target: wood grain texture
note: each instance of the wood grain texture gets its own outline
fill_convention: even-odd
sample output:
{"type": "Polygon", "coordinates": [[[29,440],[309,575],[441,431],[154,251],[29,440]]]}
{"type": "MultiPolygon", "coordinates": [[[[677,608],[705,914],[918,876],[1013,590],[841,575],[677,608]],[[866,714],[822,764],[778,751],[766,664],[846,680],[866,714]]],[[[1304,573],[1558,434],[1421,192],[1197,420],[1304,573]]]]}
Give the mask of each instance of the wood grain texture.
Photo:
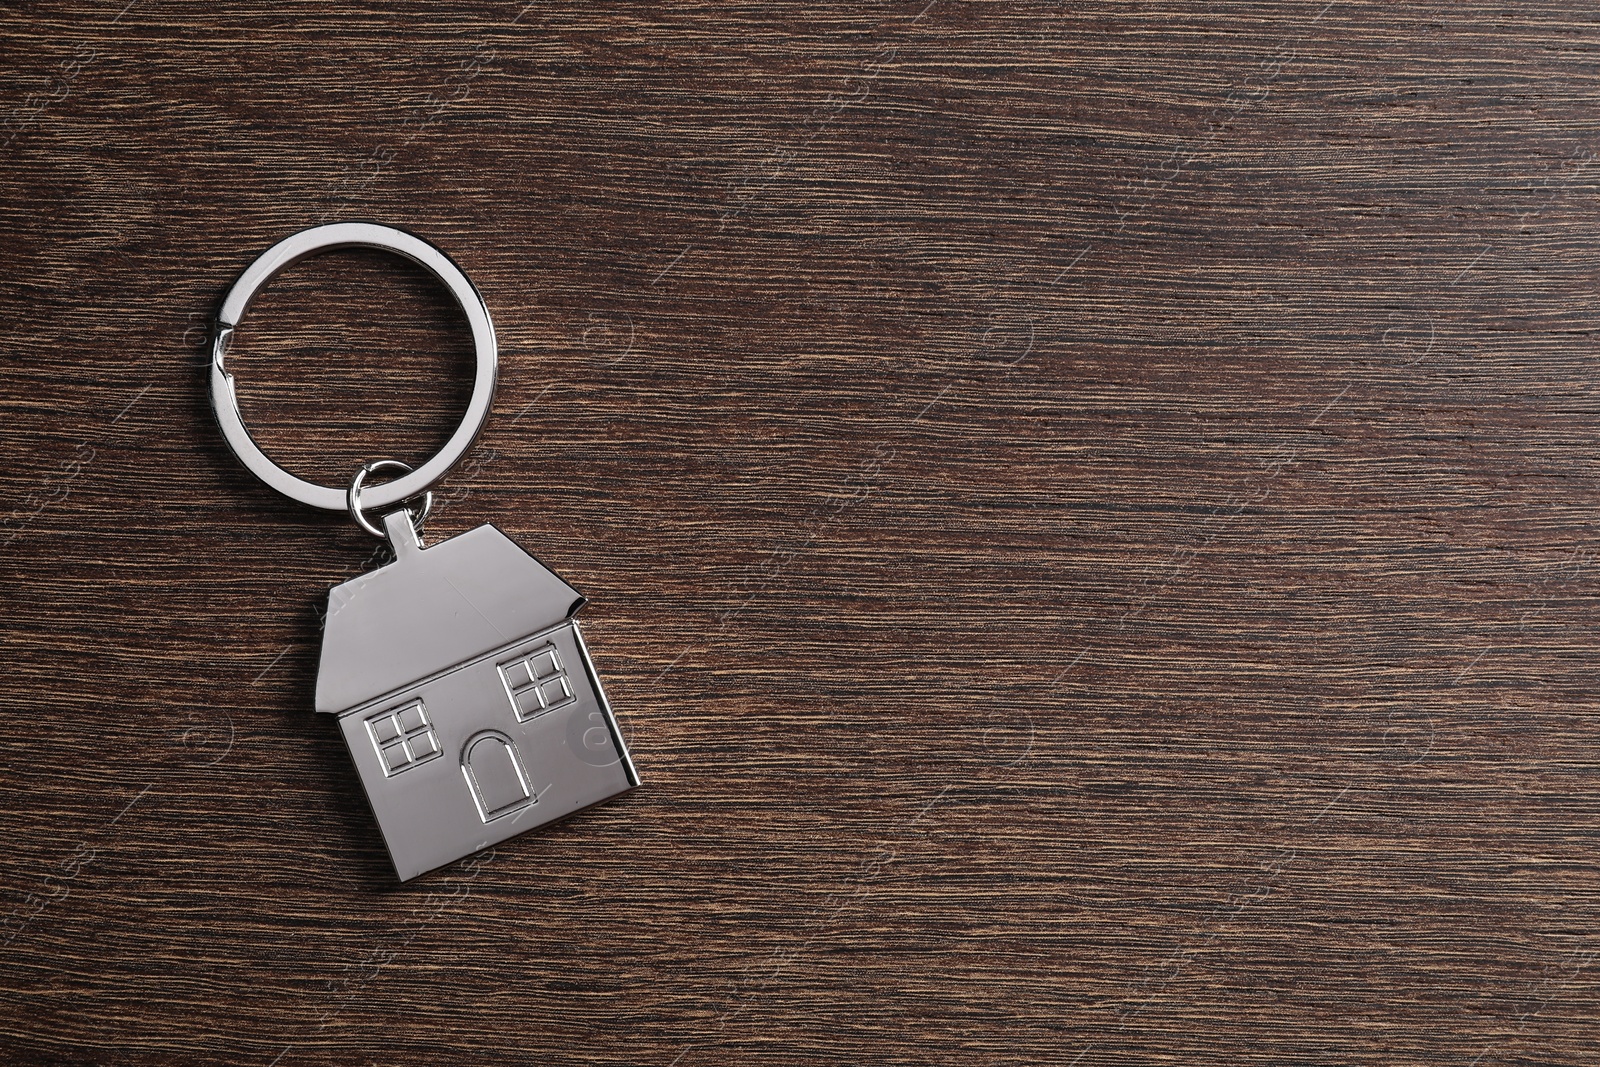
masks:
{"type": "MultiPolygon", "coordinates": [[[[1600,17],[1573,3],[1134,2],[358,3],[14,2],[0,16],[0,586],[0,738],[0,1060],[21,1064],[652,1064],[1585,1064],[1600,1061],[1600,808],[1594,608],[1600,305],[1600,17]],[[373,543],[348,522],[275,499],[225,451],[204,398],[204,322],[236,274],[275,239],[341,218],[400,224],[445,247],[486,295],[503,344],[502,390],[478,450],[440,489],[433,538],[495,522],[591,597],[585,627],[646,788],[470,862],[398,887],[334,725],[309,712],[325,590],[371,564],[373,543]]],[[[341,252],[284,274],[239,332],[242,402],[268,447],[296,472],[337,481],[363,459],[427,455],[464,405],[465,336],[442,293],[384,257],[341,252]]]]}

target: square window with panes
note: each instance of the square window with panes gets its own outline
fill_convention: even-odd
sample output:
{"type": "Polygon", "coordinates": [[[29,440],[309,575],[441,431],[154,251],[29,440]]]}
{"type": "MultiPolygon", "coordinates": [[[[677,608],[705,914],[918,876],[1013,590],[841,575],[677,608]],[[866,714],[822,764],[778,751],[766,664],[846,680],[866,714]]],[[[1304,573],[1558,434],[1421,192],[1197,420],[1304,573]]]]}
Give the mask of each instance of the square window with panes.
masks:
{"type": "Polygon", "coordinates": [[[379,754],[386,776],[392,776],[441,754],[441,749],[423,702],[418,700],[367,718],[366,725],[379,754]]]}
{"type": "Polygon", "coordinates": [[[523,655],[499,665],[499,669],[519,721],[526,721],[543,713],[565,705],[576,699],[562,658],[554,645],[548,643],[523,655]]]}

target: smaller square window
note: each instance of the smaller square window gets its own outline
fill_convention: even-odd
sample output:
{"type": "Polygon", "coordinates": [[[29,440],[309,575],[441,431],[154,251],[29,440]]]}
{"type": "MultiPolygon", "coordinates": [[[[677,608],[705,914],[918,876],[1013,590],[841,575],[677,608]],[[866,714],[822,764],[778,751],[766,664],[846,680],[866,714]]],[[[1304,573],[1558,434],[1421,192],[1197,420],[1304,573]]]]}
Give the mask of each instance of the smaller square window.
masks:
{"type": "Polygon", "coordinates": [[[410,764],[412,760],[406,750],[404,742],[396,742],[382,749],[383,755],[387,769],[391,772],[397,771],[410,764]]]}
{"type": "Polygon", "coordinates": [[[555,649],[550,645],[530,656],[526,662],[527,667],[534,677],[542,681],[558,674],[563,673],[561,664],[555,649]]]}
{"type": "Polygon", "coordinates": [[[556,706],[571,698],[572,694],[566,676],[562,675],[543,682],[537,687],[539,692],[542,705],[547,708],[556,706]]]}
{"type": "Polygon", "coordinates": [[[519,689],[528,686],[533,681],[527,661],[518,661],[503,668],[507,682],[513,690],[519,689]]]}
{"type": "Polygon", "coordinates": [[[419,760],[427,756],[433,755],[439,751],[435,738],[431,731],[422,731],[408,738],[406,742],[411,751],[413,760],[419,760]]]}
{"type": "Polygon", "coordinates": [[[400,731],[392,714],[386,714],[370,721],[374,738],[381,744],[394,740],[400,735],[400,731]]]}
{"type": "Polygon", "coordinates": [[[426,723],[421,704],[414,704],[400,710],[398,714],[398,719],[400,730],[408,734],[423,727],[426,723]]]}

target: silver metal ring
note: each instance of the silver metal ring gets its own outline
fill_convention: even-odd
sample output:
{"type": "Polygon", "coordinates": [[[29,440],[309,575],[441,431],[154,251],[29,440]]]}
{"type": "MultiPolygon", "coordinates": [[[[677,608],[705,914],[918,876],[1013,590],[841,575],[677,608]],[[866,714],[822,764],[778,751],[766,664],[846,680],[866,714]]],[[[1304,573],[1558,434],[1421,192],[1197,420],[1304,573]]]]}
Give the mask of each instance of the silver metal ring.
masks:
{"type": "Polygon", "coordinates": [[[314,484],[292,475],[269,459],[245,428],[237,402],[234,379],[225,366],[226,351],[233,332],[255,295],[275,273],[306,256],[344,247],[372,247],[399,254],[429,271],[448,288],[470,322],[476,356],[474,385],[462,422],[440,452],[409,474],[371,490],[365,506],[379,509],[417,496],[438,482],[467,453],[489,414],[497,379],[497,343],[487,305],[465,274],[442,251],[415,236],[393,228],[369,223],[339,223],[310,228],[284,239],[257,258],[232,285],[217,315],[212,351],[211,402],[228,445],[245,466],[275,490],[301,503],[328,510],[344,510],[349,506],[348,491],[314,484]]]}
{"type": "MultiPolygon", "coordinates": [[[[399,469],[410,474],[413,468],[402,462],[388,459],[367,462],[360,467],[347,491],[347,507],[354,520],[366,531],[381,539],[387,539],[387,534],[366,519],[363,513],[362,494],[364,481],[367,475],[388,469],[399,469]]],[[[410,519],[420,541],[425,522],[433,507],[433,493],[429,491],[423,494],[423,506],[421,512],[410,519]]]]}

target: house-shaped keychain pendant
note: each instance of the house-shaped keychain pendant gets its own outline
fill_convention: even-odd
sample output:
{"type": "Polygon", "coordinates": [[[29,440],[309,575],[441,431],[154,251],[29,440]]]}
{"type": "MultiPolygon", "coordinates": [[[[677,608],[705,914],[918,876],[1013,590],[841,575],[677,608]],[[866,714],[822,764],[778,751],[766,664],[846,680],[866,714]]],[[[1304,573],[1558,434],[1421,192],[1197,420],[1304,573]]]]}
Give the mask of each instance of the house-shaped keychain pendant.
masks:
{"type": "Polygon", "coordinates": [[[428,548],[422,547],[408,511],[387,514],[384,526],[397,557],[394,562],[336,587],[330,593],[316,692],[316,711],[336,715],[399,877],[405,880],[624,792],[640,784],[573,617],[585,598],[492,526],[484,525],[428,548]]]}

